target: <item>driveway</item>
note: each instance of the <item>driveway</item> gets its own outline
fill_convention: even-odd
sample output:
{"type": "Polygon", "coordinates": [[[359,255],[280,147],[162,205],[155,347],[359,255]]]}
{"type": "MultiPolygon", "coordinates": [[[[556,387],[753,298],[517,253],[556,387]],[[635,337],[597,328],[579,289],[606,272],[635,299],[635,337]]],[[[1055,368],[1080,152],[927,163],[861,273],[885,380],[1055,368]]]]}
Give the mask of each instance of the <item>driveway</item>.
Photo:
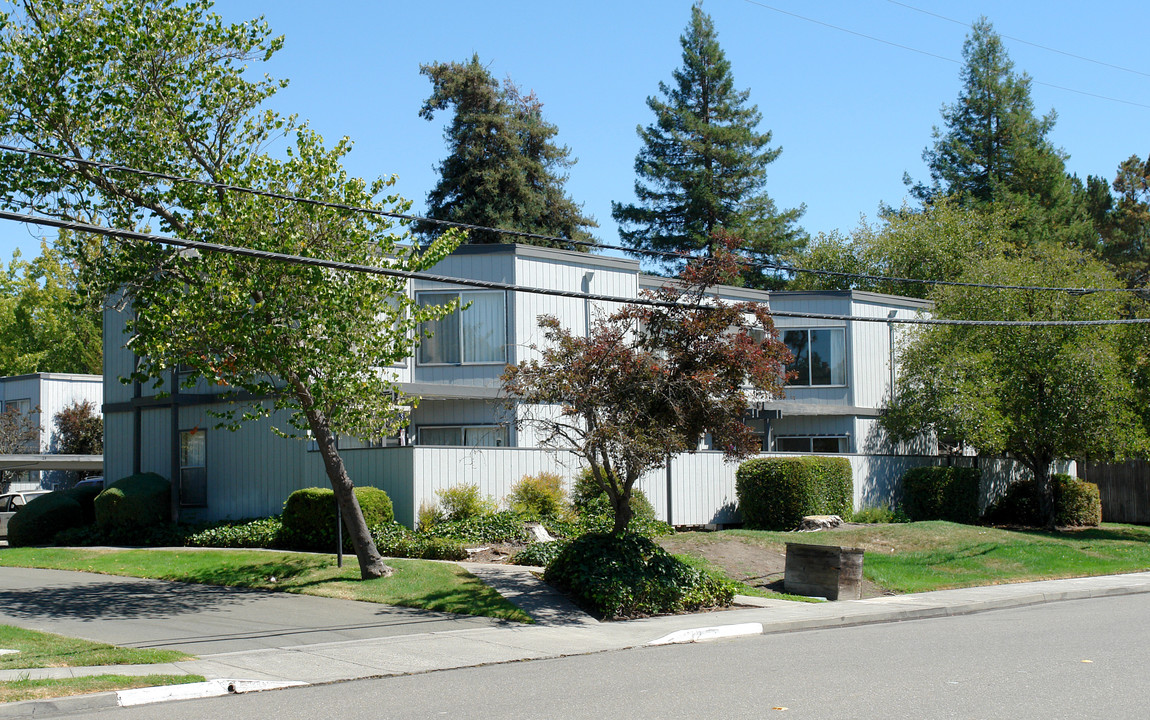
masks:
{"type": "Polygon", "coordinates": [[[0,623],[125,646],[172,649],[198,655],[409,635],[467,629],[505,626],[507,621],[418,610],[368,603],[265,591],[199,585],[64,571],[0,567],[0,623]]]}

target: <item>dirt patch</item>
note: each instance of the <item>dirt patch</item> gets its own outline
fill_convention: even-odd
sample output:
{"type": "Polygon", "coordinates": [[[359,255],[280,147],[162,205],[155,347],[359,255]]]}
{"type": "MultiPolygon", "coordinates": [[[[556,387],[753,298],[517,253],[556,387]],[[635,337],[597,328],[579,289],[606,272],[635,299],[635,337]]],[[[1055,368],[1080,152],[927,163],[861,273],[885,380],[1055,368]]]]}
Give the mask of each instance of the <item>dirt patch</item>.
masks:
{"type": "MultiPolygon", "coordinates": [[[[722,568],[730,577],[753,587],[784,593],[785,556],[783,552],[746,543],[737,537],[707,533],[684,533],[659,539],[659,544],[670,552],[688,554],[704,558],[722,568]]],[[[861,592],[863,598],[894,594],[863,578],[861,592]]]]}

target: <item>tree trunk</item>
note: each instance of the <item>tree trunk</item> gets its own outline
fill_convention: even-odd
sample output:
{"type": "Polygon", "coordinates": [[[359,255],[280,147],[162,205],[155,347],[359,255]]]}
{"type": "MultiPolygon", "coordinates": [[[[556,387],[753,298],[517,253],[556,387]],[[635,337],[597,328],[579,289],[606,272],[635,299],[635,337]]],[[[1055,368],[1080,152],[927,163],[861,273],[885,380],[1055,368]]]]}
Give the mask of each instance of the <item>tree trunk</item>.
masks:
{"type": "Polygon", "coordinates": [[[288,377],[289,381],[298,397],[317,445],[343,518],[343,522],[351,541],[360,566],[361,576],[364,580],[391,576],[395,570],[385,564],[370,534],[354,491],[354,487],[336,447],[335,435],[331,432],[325,414],[317,409],[310,393],[297,377],[288,377]]]}
{"type": "Polygon", "coordinates": [[[1056,510],[1050,473],[1050,467],[1052,460],[1044,462],[1040,458],[1036,463],[1036,467],[1032,469],[1035,480],[1035,490],[1040,516],[1045,527],[1051,530],[1055,529],[1056,510]]]}
{"type": "Polygon", "coordinates": [[[631,493],[631,487],[627,487],[615,498],[613,498],[614,514],[614,523],[611,534],[620,535],[626,532],[628,526],[633,516],[633,511],[630,503],[631,493]]]}

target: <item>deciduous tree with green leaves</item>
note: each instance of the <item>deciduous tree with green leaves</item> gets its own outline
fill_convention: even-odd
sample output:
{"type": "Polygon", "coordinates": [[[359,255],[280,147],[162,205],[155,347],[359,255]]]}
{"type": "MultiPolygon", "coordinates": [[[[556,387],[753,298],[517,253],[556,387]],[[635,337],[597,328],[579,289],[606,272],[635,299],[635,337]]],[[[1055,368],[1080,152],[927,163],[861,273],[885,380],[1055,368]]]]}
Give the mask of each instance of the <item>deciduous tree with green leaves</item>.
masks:
{"type": "Polygon", "coordinates": [[[640,475],[662,466],[670,455],[697,450],[704,433],[711,433],[713,447],[722,448],[729,458],[741,458],[759,452],[762,443],[743,421],[753,397],[782,396],[786,363],[791,359],[763,303],[723,301],[715,287],[738,277],[739,266],[733,251],[741,241],[718,231],[712,256],[691,262],[678,279],[644,295],[661,306],[631,305],[595,321],[586,336],[564,329],[555,317],[538,318],[547,343],[533,347],[540,356],[507,368],[503,388],[518,407],[521,424],[536,429],[544,444],[573,452],[586,462],[599,486],[607,493],[614,511],[613,533],[624,533],[633,515],[630,500],[640,475]]]}
{"type": "MultiPolygon", "coordinates": [[[[282,83],[253,72],[249,64],[268,60],[281,45],[262,20],[227,25],[205,0],[112,0],[95,4],[73,0],[20,0],[15,11],[0,16],[0,135],[30,148],[192,178],[380,210],[404,211],[409,204],[385,191],[390,181],[367,182],[347,175],[341,162],[351,146],[345,138],[329,149],[315,133],[264,107],[282,83]],[[295,139],[278,159],[265,153],[267,144],[284,136],[295,139]]],[[[98,236],[75,244],[86,284],[129,309],[127,344],[139,358],[137,378],[161,378],[182,363],[197,378],[243,390],[257,398],[231,423],[279,412],[277,426],[284,434],[312,433],[340,507],[365,579],[391,573],[372,541],[335,442],[337,432],[366,439],[391,434],[401,423],[404,398],[382,369],[409,354],[420,323],[438,318],[453,308],[419,307],[407,296],[404,279],[217,253],[196,253],[144,242],[98,236]]],[[[178,237],[404,272],[428,269],[448,254],[459,237],[450,232],[424,250],[401,244],[388,218],[17,154],[0,154],[0,194],[18,208],[25,201],[46,215],[99,221],[113,227],[138,228],[154,225],[178,237]]]]}
{"type": "MultiPolygon", "coordinates": [[[[541,102],[533,92],[524,94],[510,79],[498,82],[475,54],[468,63],[435,63],[421,66],[421,73],[431,81],[433,90],[421,108],[420,116],[431,121],[437,112],[451,110],[453,114],[444,134],[450,153],[438,166],[440,178],[428,196],[428,218],[590,242],[589,228],[598,227],[566,193],[567,170],[576,163],[567,147],[554,144],[557,127],[543,119],[541,102]]],[[[502,243],[519,242],[586,251],[586,246],[472,229],[468,240],[473,243],[502,243]]],[[[426,237],[436,237],[445,230],[441,224],[418,222],[415,229],[426,237]]]]}
{"type": "MultiPolygon", "coordinates": [[[[1052,462],[1063,457],[1120,457],[1146,448],[1146,432],[1136,413],[1130,370],[1123,361],[1121,328],[1114,326],[936,326],[914,332],[901,351],[895,397],[880,421],[895,440],[904,440],[929,432],[987,453],[1007,453],[1027,467],[1035,477],[1038,506],[1051,526],[1055,520],[1050,472],[1052,462]]],[[[1106,320],[1117,318],[1124,300],[1112,293],[983,290],[949,287],[932,292],[937,318],[995,321],[1106,320]]],[[[990,284],[1100,288],[1120,285],[1103,264],[1081,251],[1045,244],[1023,257],[994,257],[972,262],[963,279],[990,284]]]]}
{"type": "Polygon", "coordinates": [[[971,263],[1002,256],[1011,245],[1010,226],[1016,214],[1013,210],[997,207],[975,210],[962,207],[952,199],[942,198],[916,212],[905,208],[887,213],[876,223],[863,222],[847,236],[837,233],[821,235],[802,251],[787,258],[794,266],[821,272],[797,273],[787,288],[795,290],[836,290],[857,289],[920,298],[929,297],[932,287],[929,283],[895,281],[881,278],[901,278],[930,281],[956,281],[963,275],[971,263]]]}
{"type": "MultiPolygon", "coordinates": [[[[656,119],[650,126],[637,128],[643,144],[635,160],[635,203],[612,202],[612,215],[619,224],[621,241],[637,251],[660,251],[704,256],[712,252],[714,232],[721,228],[745,241],[739,252],[750,259],[769,260],[805,244],[806,236],[797,223],[805,207],[780,211],[765,190],[767,166],[779,156],[782,148],[770,148],[771,131],[758,132],[762,116],[756,105],[748,105],[749,91],[736,91],[730,63],[722,51],[711,19],[697,2],[692,8],[690,23],[681,38],[683,66],[673,72],[674,86],[659,83],[660,96],[646,99],[656,119]]],[[[773,285],[775,278],[748,268],[742,275],[749,286],[773,285]]],[[[662,261],[663,267],[677,273],[684,263],[673,258],[662,261]]]]}
{"type": "Polygon", "coordinates": [[[81,373],[100,374],[102,366],[102,314],[79,293],[75,266],[63,255],[71,239],[66,235],[55,243],[41,242],[41,255],[27,261],[16,252],[5,273],[0,274],[0,376],[40,372],[81,373]]]}

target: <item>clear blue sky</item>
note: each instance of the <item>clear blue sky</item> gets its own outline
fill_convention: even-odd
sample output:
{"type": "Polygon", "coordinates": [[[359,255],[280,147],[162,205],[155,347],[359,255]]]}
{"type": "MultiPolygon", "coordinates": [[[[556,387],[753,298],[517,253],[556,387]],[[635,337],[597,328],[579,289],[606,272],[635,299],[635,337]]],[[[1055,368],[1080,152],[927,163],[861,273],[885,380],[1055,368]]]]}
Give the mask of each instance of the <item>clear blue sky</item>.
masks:
{"type": "MultiPolygon", "coordinates": [[[[780,207],[808,206],[801,223],[811,234],[855,228],[861,214],[873,217],[880,202],[899,205],[907,193],[901,176],[928,179],[921,157],[943,104],[953,102],[959,91],[961,47],[971,22],[985,13],[1000,34],[1139,72],[1115,69],[1003,38],[1016,67],[1031,74],[1036,112],[1058,111],[1052,141],[1070,154],[1069,171],[1112,178],[1120,160],[1150,153],[1150,70],[1143,37],[1150,24],[1150,2],[1121,2],[906,0],[909,5],[963,22],[963,26],[884,0],[830,0],[816,4],[794,0],[707,0],[703,8],[712,16],[739,88],[748,89],[783,155],[768,168],[768,191],[780,207]]],[[[436,178],[434,167],[444,154],[443,117],[427,123],[417,113],[431,86],[419,73],[420,63],[465,60],[476,52],[497,78],[510,77],[522,88],[534,90],[578,163],[570,172],[567,190],[601,224],[597,235],[603,242],[619,242],[610,214],[611,200],[632,201],[633,163],[639,144],[635,129],[653,119],[645,101],[682,61],[679,38],[689,19],[690,0],[594,0],[560,3],[519,0],[337,1],[321,6],[312,1],[220,0],[215,10],[234,22],[263,13],[275,32],[285,36],[285,47],[265,70],[292,83],[270,103],[281,112],[299,114],[330,141],[347,134],[357,143],[347,165],[362,176],[399,175],[398,190],[419,212],[436,178]]],[[[34,256],[42,230],[0,223],[0,259],[7,261],[16,246],[34,256]]]]}

